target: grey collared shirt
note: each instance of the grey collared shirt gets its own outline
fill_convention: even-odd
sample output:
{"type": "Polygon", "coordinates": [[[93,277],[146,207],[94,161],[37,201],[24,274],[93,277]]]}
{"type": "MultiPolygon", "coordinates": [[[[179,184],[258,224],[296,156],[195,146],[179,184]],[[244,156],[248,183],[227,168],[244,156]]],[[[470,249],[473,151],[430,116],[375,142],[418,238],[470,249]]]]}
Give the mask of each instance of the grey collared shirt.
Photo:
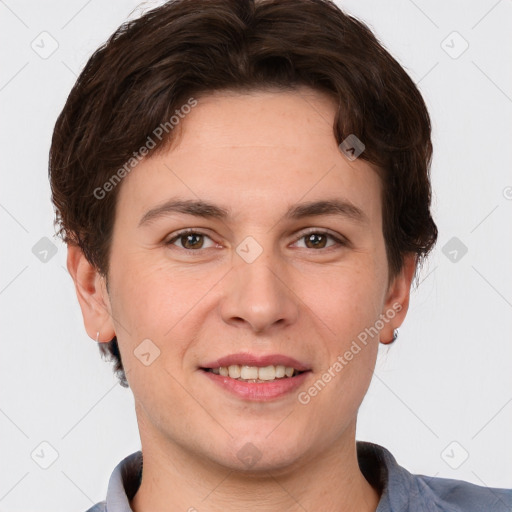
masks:
{"type": "MultiPolygon", "coordinates": [[[[376,512],[512,512],[512,489],[503,489],[480,486],[459,480],[412,474],[398,464],[392,454],[385,448],[376,444],[357,440],[356,445],[359,465],[363,474],[372,486],[379,490],[381,497],[376,512]]],[[[115,468],[110,478],[106,499],[92,507],[86,512],[133,512],[129,503],[139,488],[142,474],[142,452],[138,451],[123,459],[115,468]]]]}

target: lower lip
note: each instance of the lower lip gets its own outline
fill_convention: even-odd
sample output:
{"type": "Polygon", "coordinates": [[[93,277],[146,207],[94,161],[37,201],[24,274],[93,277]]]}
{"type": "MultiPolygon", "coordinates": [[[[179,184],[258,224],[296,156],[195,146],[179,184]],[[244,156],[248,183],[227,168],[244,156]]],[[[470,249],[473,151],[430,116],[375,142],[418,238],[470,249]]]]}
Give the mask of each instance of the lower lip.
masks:
{"type": "Polygon", "coordinates": [[[255,401],[267,401],[284,396],[296,390],[300,387],[311,372],[307,371],[293,377],[287,377],[268,382],[254,383],[246,382],[215,374],[204,370],[200,370],[205,375],[222,388],[230,392],[240,398],[255,401]]]}

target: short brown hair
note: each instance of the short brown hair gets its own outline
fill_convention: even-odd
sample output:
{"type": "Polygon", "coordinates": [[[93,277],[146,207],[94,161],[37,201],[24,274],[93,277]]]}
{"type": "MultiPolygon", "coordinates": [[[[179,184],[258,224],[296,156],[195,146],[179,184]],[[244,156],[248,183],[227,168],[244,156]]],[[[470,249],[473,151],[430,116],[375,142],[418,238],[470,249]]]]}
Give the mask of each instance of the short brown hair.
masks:
{"type": "MultiPolygon", "coordinates": [[[[382,202],[383,234],[385,239],[390,279],[400,273],[405,253],[416,253],[418,268],[437,241],[437,228],[430,214],[431,195],[430,168],[432,153],[430,118],[422,96],[404,69],[383,47],[364,23],[344,13],[330,0],[173,0],[124,24],[91,56],[77,80],[55,125],[50,151],[49,172],[59,234],[65,243],[78,244],[87,259],[103,276],[108,277],[110,249],[118,185],[99,200],[96,193],[145,143],[155,128],[166,123],[189,98],[217,90],[247,91],[275,87],[286,91],[303,84],[329,94],[339,104],[332,130],[338,144],[353,133],[366,145],[360,158],[378,166],[383,185],[382,202]]],[[[122,385],[127,386],[116,337],[100,345],[101,354],[110,356],[122,385]]],[[[174,135],[171,129],[152,148],[152,155],[167,147],[174,135]]]]}

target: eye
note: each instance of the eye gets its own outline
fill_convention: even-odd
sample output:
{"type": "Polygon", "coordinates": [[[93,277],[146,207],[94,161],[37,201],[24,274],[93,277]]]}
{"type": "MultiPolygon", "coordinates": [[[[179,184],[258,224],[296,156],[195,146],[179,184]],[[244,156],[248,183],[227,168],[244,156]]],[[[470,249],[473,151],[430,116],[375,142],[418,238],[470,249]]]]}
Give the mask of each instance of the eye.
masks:
{"type": "MultiPolygon", "coordinates": [[[[215,242],[206,234],[190,228],[177,233],[171,238],[164,243],[167,245],[175,245],[179,242],[178,247],[185,250],[194,252],[203,249],[211,248],[216,246],[215,242]],[[205,247],[204,243],[205,239],[211,240],[211,245],[205,247]]],[[[337,237],[327,231],[316,229],[303,234],[295,243],[305,239],[305,249],[328,249],[334,246],[344,246],[348,245],[347,241],[342,237],[337,237]],[[328,246],[326,244],[328,239],[332,239],[335,243],[328,246]]]]}
{"type": "MultiPolygon", "coordinates": [[[[179,232],[175,234],[172,238],[165,242],[166,245],[175,245],[175,242],[179,242],[183,245],[177,247],[183,248],[182,249],[191,251],[208,248],[208,247],[204,247],[204,239],[206,238],[214,242],[208,235],[192,229],[188,229],[179,232]]],[[[214,243],[210,247],[212,247],[216,244],[214,243]]]]}
{"type": "Polygon", "coordinates": [[[331,247],[337,244],[342,246],[346,246],[348,244],[341,237],[337,237],[333,235],[329,232],[322,230],[312,230],[302,235],[298,240],[305,240],[305,244],[307,249],[323,249],[331,247]],[[327,239],[335,240],[336,243],[326,247],[327,239]]]}

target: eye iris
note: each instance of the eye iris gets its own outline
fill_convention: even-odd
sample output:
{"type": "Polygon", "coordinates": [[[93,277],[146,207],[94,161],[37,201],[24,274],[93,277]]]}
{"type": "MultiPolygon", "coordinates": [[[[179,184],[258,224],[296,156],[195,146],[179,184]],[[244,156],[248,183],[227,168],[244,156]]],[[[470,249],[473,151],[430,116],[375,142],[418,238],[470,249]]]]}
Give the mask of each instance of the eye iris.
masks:
{"type": "Polygon", "coordinates": [[[311,233],[313,234],[306,235],[306,246],[307,244],[307,247],[309,242],[313,242],[313,248],[316,248],[321,247],[321,248],[325,247],[326,236],[324,234],[316,233],[311,233]],[[313,240],[319,237],[323,237],[324,240],[324,244],[320,243],[320,244],[314,242],[313,240]]]}
{"type": "Polygon", "coordinates": [[[181,240],[183,247],[184,247],[188,249],[199,248],[202,244],[202,237],[203,235],[195,233],[191,234],[182,235],[181,240]],[[200,242],[198,243],[194,243],[190,244],[194,247],[187,247],[188,241],[195,238],[200,238],[200,242]]]}

